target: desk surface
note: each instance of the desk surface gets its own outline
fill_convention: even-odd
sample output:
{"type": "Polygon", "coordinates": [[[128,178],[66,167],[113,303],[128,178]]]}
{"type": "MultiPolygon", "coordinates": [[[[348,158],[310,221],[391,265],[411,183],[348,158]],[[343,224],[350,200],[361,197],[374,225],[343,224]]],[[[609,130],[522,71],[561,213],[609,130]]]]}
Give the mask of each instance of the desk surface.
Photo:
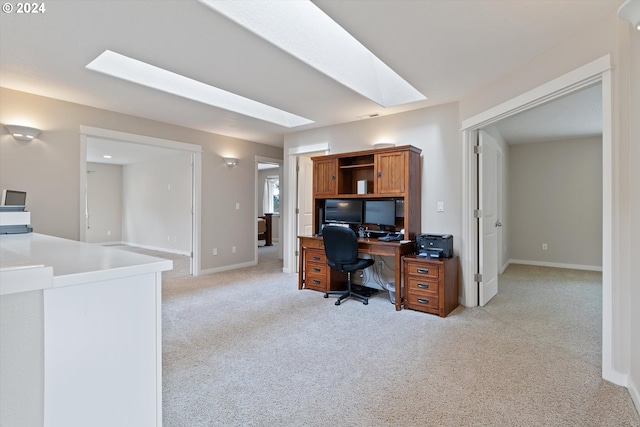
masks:
{"type": "MultiPolygon", "coordinates": [[[[394,256],[395,260],[395,273],[396,311],[401,310],[402,304],[401,292],[402,282],[402,257],[414,252],[414,242],[410,240],[394,241],[383,241],[376,238],[358,238],[359,252],[375,255],[388,256],[394,256]]],[[[303,279],[304,251],[304,247],[324,248],[322,236],[299,236],[300,242],[299,289],[303,279]]]]}

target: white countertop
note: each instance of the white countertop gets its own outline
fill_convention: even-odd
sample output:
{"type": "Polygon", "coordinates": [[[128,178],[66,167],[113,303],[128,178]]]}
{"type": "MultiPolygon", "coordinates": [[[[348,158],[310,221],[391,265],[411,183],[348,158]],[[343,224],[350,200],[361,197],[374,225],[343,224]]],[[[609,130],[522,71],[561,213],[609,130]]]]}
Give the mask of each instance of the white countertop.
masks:
{"type": "Polygon", "coordinates": [[[127,276],[172,270],[173,261],[130,252],[119,249],[100,246],[34,233],[0,235],[0,294],[14,293],[31,290],[68,286],[127,276]],[[38,279],[41,284],[34,284],[34,279],[38,279]],[[50,275],[50,281],[44,280],[50,275]]]}

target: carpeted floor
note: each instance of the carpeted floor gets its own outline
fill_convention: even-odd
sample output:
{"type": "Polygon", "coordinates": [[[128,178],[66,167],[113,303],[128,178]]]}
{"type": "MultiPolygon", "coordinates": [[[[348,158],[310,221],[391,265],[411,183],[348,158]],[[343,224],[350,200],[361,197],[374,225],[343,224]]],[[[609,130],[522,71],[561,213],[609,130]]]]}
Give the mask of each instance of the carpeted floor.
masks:
{"type": "Polygon", "coordinates": [[[282,262],[266,247],[256,267],[197,277],[163,277],[163,414],[165,426],[443,426],[640,426],[640,419],[626,389],[601,380],[601,277],[600,273],[516,265],[510,266],[500,278],[500,292],[485,308],[458,308],[445,319],[411,310],[395,311],[385,291],[374,295],[366,307],[353,299],[337,306],[317,292],[297,289],[297,275],[282,273],[282,262]]]}

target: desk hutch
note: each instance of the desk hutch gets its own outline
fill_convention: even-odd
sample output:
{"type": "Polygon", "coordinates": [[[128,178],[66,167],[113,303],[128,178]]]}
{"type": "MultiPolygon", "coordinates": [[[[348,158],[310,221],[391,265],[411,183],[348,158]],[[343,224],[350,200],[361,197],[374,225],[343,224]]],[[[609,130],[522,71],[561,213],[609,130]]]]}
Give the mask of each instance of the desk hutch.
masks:
{"type": "Polygon", "coordinates": [[[389,199],[401,201],[403,207],[396,219],[396,231],[404,229],[406,240],[414,240],[415,234],[420,233],[421,219],[420,158],[421,150],[412,146],[401,146],[388,148],[313,157],[313,228],[315,235],[321,231],[325,199],[355,199],[382,200],[389,199]],[[367,181],[367,193],[358,195],[357,186],[359,181],[367,181]]]}
{"type": "MultiPolygon", "coordinates": [[[[396,214],[395,232],[404,229],[406,240],[401,242],[385,242],[374,239],[359,239],[360,252],[379,255],[394,256],[396,269],[396,295],[401,295],[400,287],[401,283],[402,257],[413,252],[413,240],[420,231],[421,224],[420,149],[412,146],[395,147],[313,157],[313,231],[316,236],[300,236],[299,269],[299,289],[306,288],[323,292],[339,289],[346,279],[344,275],[329,268],[327,264],[321,237],[317,237],[322,228],[325,200],[330,199],[395,200],[400,202],[396,214]],[[366,181],[366,193],[358,194],[358,181],[366,181]]],[[[401,309],[401,298],[396,298],[396,311],[401,309]]],[[[374,225],[368,224],[369,229],[375,229],[374,225]]]]}

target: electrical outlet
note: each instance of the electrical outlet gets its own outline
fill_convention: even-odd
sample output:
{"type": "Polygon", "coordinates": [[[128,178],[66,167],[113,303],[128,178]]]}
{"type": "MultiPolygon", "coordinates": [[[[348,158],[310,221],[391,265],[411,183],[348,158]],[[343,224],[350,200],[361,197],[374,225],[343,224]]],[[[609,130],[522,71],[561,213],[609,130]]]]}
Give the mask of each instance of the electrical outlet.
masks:
{"type": "Polygon", "coordinates": [[[107,232],[107,236],[111,236],[112,232],[110,230],[108,231],[107,232]]]}
{"type": "Polygon", "coordinates": [[[240,203],[238,202],[237,201],[235,209],[238,210],[240,209],[240,203]]]}
{"type": "Polygon", "coordinates": [[[542,250],[546,250],[544,251],[548,250],[548,245],[545,243],[543,243],[542,246],[542,250]]]}
{"type": "Polygon", "coordinates": [[[236,253],[236,246],[233,246],[232,249],[232,253],[236,253]]]}
{"type": "Polygon", "coordinates": [[[217,256],[218,255],[218,251],[217,248],[213,248],[213,251],[212,252],[214,256],[217,256]]]}

